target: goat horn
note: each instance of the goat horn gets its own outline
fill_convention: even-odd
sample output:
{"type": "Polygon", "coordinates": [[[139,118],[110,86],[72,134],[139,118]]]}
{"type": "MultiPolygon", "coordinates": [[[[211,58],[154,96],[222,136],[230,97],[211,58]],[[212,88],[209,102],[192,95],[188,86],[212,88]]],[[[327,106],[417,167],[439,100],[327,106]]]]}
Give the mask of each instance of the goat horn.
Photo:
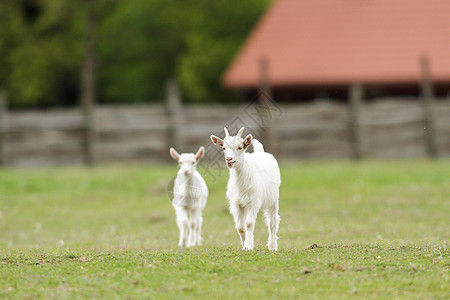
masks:
{"type": "Polygon", "coordinates": [[[226,137],[229,137],[230,136],[228,131],[226,127],[224,127],[224,129],[226,137]]]}
{"type": "Polygon", "coordinates": [[[239,131],[237,135],[237,137],[241,137],[241,136],[245,129],[245,127],[242,127],[239,131]]]}

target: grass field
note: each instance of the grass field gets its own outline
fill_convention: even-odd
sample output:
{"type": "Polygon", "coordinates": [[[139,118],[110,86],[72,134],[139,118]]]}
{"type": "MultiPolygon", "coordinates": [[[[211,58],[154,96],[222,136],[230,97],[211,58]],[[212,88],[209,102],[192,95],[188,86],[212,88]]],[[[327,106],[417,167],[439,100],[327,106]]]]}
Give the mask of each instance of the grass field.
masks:
{"type": "Polygon", "coordinates": [[[176,172],[175,165],[104,166],[91,169],[68,167],[29,170],[19,169],[0,169],[0,298],[52,299],[93,298],[153,298],[176,299],[182,298],[305,299],[323,298],[342,299],[450,299],[449,279],[450,189],[450,161],[405,161],[372,161],[356,163],[341,161],[316,161],[282,164],[282,175],[279,242],[280,251],[273,253],[266,250],[267,231],[260,215],[255,234],[257,250],[249,252],[240,250],[239,240],[225,198],[225,186],[229,174],[223,173],[215,182],[207,181],[211,193],[204,214],[203,236],[204,246],[178,250],[174,212],[167,195],[167,185],[176,172]]]}

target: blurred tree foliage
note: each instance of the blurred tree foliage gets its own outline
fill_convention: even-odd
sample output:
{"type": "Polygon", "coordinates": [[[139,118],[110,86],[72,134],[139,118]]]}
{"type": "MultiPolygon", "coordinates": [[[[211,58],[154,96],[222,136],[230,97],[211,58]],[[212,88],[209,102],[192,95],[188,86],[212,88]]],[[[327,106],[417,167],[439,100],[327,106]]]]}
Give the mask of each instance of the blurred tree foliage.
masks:
{"type": "MultiPolygon", "coordinates": [[[[167,78],[176,78],[180,81],[184,98],[191,102],[225,101],[230,98],[220,85],[220,77],[270,0],[224,1],[196,0],[189,1],[173,0],[97,0],[98,32],[98,99],[102,102],[120,102],[124,103],[156,101],[164,98],[167,78]]],[[[13,1],[0,1],[0,88],[8,91],[11,104],[15,107],[39,107],[59,105],[73,105],[79,102],[80,88],[80,68],[83,60],[88,0],[17,0],[13,1]]]]}

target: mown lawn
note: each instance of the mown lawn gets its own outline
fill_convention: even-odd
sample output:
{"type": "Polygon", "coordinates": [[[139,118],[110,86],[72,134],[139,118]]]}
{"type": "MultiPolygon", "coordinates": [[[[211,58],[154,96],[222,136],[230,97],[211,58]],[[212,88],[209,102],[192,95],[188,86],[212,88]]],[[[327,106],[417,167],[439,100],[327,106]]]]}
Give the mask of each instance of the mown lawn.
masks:
{"type": "Polygon", "coordinates": [[[282,163],[281,216],[279,251],[275,253],[266,250],[267,231],[260,215],[255,234],[257,249],[251,252],[242,252],[225,197],[225,186],[229,174],[223,173],[214,181],[206,177],[210,192],[204,215],[203,246],[189,249],[177,249],[178,231],[166,188],[176,171],[175,165],[102,166],[91,169],[72,167],[37,169],[0,169],[0,298],[52,299],[93,298],[159,298],[170,299],[189,298],[302,299],[321,298],[344,299],[352,298],[369,299],[449,299],[450,294],[448,269],[450,265],[448,246],[450,229],[450,160],[424,161],[405,160],[401,161],[370,161],[357,163],[344,161],[318,161],[282,163]]]}

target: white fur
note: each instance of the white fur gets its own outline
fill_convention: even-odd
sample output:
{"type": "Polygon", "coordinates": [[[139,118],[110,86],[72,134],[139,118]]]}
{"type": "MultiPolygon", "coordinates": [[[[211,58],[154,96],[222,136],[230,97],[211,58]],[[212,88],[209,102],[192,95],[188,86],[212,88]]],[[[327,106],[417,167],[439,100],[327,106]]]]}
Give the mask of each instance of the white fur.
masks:
{"type": "Polygon", "coordinates": [[[175,149],[171,148],[170,151],[171,156],[179,163],[180,168],[174,183],[174,197],[172,204],[175,210],[177,223],[180,232],[179,237],[179,242],[178,246],[182,247],[200,245],[201,241],[202,212],[205,207],[207,201],[208,191],[207,185],[198,171],[195,170],[199,160],[203,157],[205,149],[201,147],[196,154],[188,153],[178,154],[175,149]]]}
{"type": "Polygon", "coordinates": [[[243,126],[236,136],[230,136],[226,128],[225,129],[226,136],[223,140],[211,134],[211,139],[214,144],[221,146],[224,151],[225,159],[230,172],[226,195],[229,201],[230,211],[233,216],[241,241],[244,250],[250,250],[254,249],[254,240],[253,233],[258,212],[262,210],[264,214],[269,233],[268,243],[267,245],[269,249],[274,251],[278,250],[277,233],[279,227],[280,217],[278,213],[279,207],[279,187],[281,182],[279,165],[272,154],[264,152],[263,145],[249,134],[243,140],[241,137],[244,127],[243,126]],[[253,142],[254,152],[249,154],[245,152],[248,147],[253,142]]]}

